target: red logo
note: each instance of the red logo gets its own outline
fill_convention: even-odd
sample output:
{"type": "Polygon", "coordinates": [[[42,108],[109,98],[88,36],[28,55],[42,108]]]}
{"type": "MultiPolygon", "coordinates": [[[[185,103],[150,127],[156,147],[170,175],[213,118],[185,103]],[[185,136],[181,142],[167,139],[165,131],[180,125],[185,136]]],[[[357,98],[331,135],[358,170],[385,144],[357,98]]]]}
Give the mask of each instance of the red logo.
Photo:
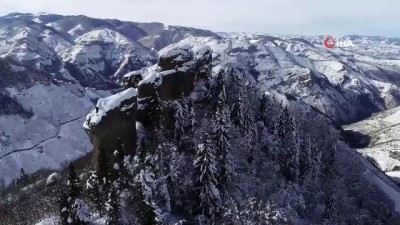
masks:
{"type": "Polygon", "coordinates": [[[330,49],[334,48],[336,44],[336,40],[332,37],[329,36],[325,38],[324,43],[325,47],[330,49]]]}

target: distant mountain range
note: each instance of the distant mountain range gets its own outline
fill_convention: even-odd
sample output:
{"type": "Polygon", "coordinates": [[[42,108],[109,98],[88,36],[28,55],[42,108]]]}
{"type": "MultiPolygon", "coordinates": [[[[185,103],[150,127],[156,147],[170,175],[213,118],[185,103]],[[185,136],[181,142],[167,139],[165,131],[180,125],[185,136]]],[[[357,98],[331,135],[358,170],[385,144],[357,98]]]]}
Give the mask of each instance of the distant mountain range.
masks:
{"type": "Polygon", "coordinates": [[[97,99],[107,96],[120,87],[122,78],[127,73],[157,63],[158,53],[179,46],[208,45],[213,51],[213,70],[216,75],[221,69],[233,67],[242,72],[243,76],[258,83],[262,89],[279,101],[288,102],[297,100],[306,103],[338,124],[348,124],[369,117],[371,114],[400,106],[400,39],[380,37],[346,36],[341,39],[353,42],[354,47],[327,49],[323,44],[325,36],[302,36],[235,33],[215,33],[210,31],[176,26],[166,26],[160,23],[141,23],[96,19],[83,16],[66,16],[47,14],[30,14],[14,13],[0,18],[0,101],[9,107],[0,110],[0,164],[1,178],[7,185],[22,167],[28,172],[33,172],[43,168],[56,169],[66,162],[80,157],[91,151],[91,146],[82,128],[87,113],[92,110],[97,99]]]}

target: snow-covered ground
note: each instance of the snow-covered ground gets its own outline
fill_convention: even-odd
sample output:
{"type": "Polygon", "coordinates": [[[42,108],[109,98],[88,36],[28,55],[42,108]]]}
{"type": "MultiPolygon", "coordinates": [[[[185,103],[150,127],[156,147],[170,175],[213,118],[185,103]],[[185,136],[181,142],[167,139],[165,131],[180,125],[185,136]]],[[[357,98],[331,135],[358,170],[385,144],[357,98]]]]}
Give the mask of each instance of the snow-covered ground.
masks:
{"type": "Polygon", "coordinates": [[[59,218],[57,217],[53,217],[45,219],[35,225],[58,225],[59,223],[58,224],[59,218]]]}
{"type": "Polygon", "coordinates": [[[366,169],[365,172],[365,177],[366,177],[372,182],[378,186],[383,192],[385,192],[389,199],[391,199],[395,205],[395,210],[400,213],[400,187],[390,179],[381,171],[373,166],[372,164],[365,159],[364,160],[360,160],[364,163],[366,169]]]}
{"type": "Polygon", "coordinates": [[[0,115],[0,168],[1,174],[0,178],[7,186],[15,177],[22,167],[28,173],[34,172],[40,169],[57,169],[64,165],[69,161],[74,160],[90,152],[92,148],[87,136],[82,128],[82,124],[85,120],[86,116],[94,107],[93,100],[110,94],[104,91],[95,91],[74,85],[63,85],[59,86],[53,85],[47,86],[39,84],[27,89],[17,90],[14,88],[8,88],[9,95],[15,99],[26,109],[32,111],[33,115],[31,118],[27,119],[17,115],[0,115]]]}
{"type": "Polygon", "coordinates": [[[397,178],[400,178],[400,107],[395,108],[379,113],[367,119],[354,124],[343,127],[347,130],[353,130],[369,136],[371,137],[368,147],[358,150],[361,154],[369,156],[375,160],[383,171],[389,176],[397,178]]]}

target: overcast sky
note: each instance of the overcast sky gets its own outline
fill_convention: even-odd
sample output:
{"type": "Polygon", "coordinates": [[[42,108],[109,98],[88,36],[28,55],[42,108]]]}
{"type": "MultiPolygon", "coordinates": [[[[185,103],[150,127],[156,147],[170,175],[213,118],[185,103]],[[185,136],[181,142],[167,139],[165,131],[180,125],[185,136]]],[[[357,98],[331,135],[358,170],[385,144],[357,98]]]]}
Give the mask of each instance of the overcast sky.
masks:
{"type": "Polygon", "coordinates": [[[362,34],[367,35],[400,36],[400,0],[394,0],[0,0],[0,14],[4,15],[13,12],[29,12],[34,13],[43,12],[67,15],[76,15],[81,14],[98,18],[116,18],[122,20],[141,22],[162,22],[169,25],[181,25],[209,29],[215,31],[233,31],[293,34],[320,34],[327,35],[362,34]]]}

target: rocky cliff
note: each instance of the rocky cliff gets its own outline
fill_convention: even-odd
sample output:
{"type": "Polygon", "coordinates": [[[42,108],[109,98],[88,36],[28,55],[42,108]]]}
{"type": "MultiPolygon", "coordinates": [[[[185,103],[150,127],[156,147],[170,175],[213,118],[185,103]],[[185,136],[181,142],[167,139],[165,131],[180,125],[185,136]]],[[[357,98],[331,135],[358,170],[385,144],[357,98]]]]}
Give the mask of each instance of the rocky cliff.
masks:
{"type": "Polygon", "coordinates": [[[193,93],[196,85],[203,85],[208,79],[211,73],[212,64],[212,52],[210,48],[206,47],[193,48],[185,46],[170,49],[160,52],[159,60],[157,64],[151,67],[137,71],[130,72],[124,76],[125,90],[109,97],[98,100],[96,107],[88,116],[83,126],[90,138],[95,150],[93,159],[97,158],[99,150],[103,148],[108,154],[112,154],[115,149],[120,138],[128,154],[134,154],[136,147],[136,122],[139,122],[146,127],[150,127],[154,121],[153,117],[162,112],[157,110],[158,104],[158,100],[168,101],[180,98],[182,95],[187,96],[193,93]]]}

